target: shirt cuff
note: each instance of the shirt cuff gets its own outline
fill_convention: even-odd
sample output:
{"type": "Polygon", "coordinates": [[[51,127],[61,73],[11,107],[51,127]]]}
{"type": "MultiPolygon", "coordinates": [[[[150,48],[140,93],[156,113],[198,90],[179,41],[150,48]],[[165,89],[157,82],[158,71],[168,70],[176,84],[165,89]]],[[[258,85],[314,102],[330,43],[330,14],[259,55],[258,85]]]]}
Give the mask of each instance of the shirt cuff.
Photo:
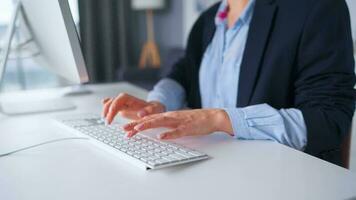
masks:
{"type": "Polygon", "coordinates": [[[185,98],[186,94],[184,88],[177,82],[171,79],[167,78],[160,80],[156,85],[155,85],[153,90],[148,94],[147,101],[157,101],[161,103],[166,107],[166,111],[172,111],[180,109],[184,106],[185,98]]]}
{"type": "Polygon", "coordinates": [[[248,124],[246,119],[246,115],[245,114],[241,108],[226,108],[228,109],[224,109],[228,115],[233,128],[234,138],[248,140],[252,139],[248,124]]]}
{"type": "Polygon", "coordinates": [[[168,112],[170,106],[168,102],[167,96],[160,92],[152,91],[148,94],[147,100],[146,98],[147,102],[151,102],[154,101],[159,102],[165,106],[168,112]]]}

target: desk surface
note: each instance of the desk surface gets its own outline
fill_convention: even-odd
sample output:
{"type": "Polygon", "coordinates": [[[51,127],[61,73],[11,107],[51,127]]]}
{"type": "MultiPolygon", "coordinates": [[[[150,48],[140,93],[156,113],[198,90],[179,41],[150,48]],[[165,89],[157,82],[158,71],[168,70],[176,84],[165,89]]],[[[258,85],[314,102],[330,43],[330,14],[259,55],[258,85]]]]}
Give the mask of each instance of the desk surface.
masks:
{"type": "MultiPolygon", "coordinates": [[[[218,133],[206,137],[181,139],[176,142],[201,150],[210,155],[211,159],[201,162],[154,171],[144,171],[114,157],[92,146],[86,141],[69,141],[48,145],[6,157],[0,158],[0,199],[7,200],[64,200],[92,200],[103,199],[108,200],[161,199],[256,199],[291,199],[302,200],[352,199],[356,198],[356,175],[346,170],[274,142],[256,141],[238,141],[218,133]]],[[[69,136],[68,133],[51,122],[50,118],[54,116],[89,112],[100,113],[100,101],[103,97],[114,96],[120,92],[127,92],[144,98],[147,93],[143,90],[123,83],[117,84],[90,86],[95,94],[79,97],[69,97],[78,107],[76,111],[16,117],[7,117],[0,114],[0,152],[36,142],[69,136]]]]}

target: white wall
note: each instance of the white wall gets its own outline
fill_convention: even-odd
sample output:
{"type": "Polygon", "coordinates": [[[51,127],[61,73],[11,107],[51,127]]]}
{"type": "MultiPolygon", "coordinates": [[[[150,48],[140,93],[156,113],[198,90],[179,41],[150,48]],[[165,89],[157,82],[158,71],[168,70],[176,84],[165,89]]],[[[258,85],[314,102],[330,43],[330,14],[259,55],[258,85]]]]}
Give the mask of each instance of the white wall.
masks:
{"type": "Polygon", "coordinates": [[[184,45],[185,47],[191,29],[195,22],[198,18],[202,11],[209,7],[220,0],[183,0],[183,23],[184,45]]]}
{"type": "MultiPolygon", "coordinates": [[[[353,137],[351,153],[351,171],[352,169],[355,173],[356,171],[356,117],[354,117],[353,124],[353,131],[352,133],[353,137]]],[[[356,0],[346,0],[348,4],[350,12],[351,18],[351,25],[352,23],[354,42],[356,39],[356,0]]]]}
{"type": "Polygon", "coordinates": [[[346,0],[348,4],[351,16],[351,22],[353,29],[353,35],[356,40],[356,0],[346,0]]]}

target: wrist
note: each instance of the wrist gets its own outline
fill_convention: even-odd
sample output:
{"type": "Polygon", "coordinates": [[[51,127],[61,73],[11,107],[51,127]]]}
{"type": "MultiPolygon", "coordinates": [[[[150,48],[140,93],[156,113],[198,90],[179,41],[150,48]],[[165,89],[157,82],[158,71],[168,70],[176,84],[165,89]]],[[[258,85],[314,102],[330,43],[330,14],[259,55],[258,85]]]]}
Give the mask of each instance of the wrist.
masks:
{"type": "Polygon", "coordinates": [[[226,111],[222,109],[216,109],[215,112],[214,117],[215,127],[214,125],[215,129],[214,131],[220,132],[224,132],[231,136],[234,136],[233,129],[230,119],[226,111]]]}

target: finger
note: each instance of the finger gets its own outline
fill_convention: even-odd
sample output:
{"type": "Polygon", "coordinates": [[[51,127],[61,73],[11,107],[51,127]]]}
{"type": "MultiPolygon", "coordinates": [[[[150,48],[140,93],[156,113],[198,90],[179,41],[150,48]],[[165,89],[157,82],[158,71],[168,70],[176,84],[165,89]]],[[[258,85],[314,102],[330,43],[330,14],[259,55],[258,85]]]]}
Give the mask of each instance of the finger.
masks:
{"type": "Polygon", "coordinates": [[[139,124],[152,119],[158,116],[152,115],[150,116],[148,116],[143,118],[129,123],[123,126],[123,128],[126,132],[131,131],[133,130],[135,126],[139,124]]]}
{"type": "Polygon", "coordinates": [[[144,121],[136,125],[133,129],[137,131],[142,131],[150,129],[163,127],[170,128],[176,126],[178,122],[169,118],[163,116],[163,117],[156,118],[149,120],[144,121]]]}
{"type": "Polygon", "coordinates": [[[118,113],[123,117],[126,118],[133,120],[135,120],[139,119],[137,115],[137,111],[129,111],[123,110],[118,113]]]}
{"type": "Polygon", "coordinates": [[[123,126],[124,131],[128,132],[134,130],[134,127],[139,123],[135,121],[133,122],[131,122],[123,126]]]}
{"type": "Polygon", "coordinates": [[[169,131],[166,132],[159,135],[159,139],[164,140],[177,139],[182,137],[186,135],[185,134],[184,128],[179,128],[169,131]]]}
{"type": "Polygon", "coordinates": [[[137,134],[138,132],[134,130],[127,132],[126,137],[129,138],[130,138],[137,134]]]}
{"type": "Polygon", "coordinates": [[[155,106],[154,105],[150,105],[148,106],[147,106],[138,112],[137,115],[139,118],[142,118],[149,115],[153,114],[155,110],[155,106]]]}
{"type": "Polygon", "coordinates": [[[124,130],[127,131],[127,137],[132,137],[135,135],[139,132],[150,129],[155,128],[163,127],[172,128],[176,123],[171,120],[167,119],[164,117],[160,117],[158,118],[154,118],[147,120],[140,120],[140,122],[134,122],[127,124],[129,125],[124,126],[124,130]]]}
{"type": "Polygon", "coordinates": [[[140,110],[138,113],[137,111],[137,117],[142,118],[148,115],[149,115],[145,109],[143,109],[144,110],[140,110]]]}
{"type": "Polygon", "coordinates": [[[111,124],[113,120],[118,113],[120,111],[124,108],[129,97],[127,94],[120,94],[119,96],[114,99],[110,106],[108,113],[106,117],[108,124],[111,124]]]}
{"type": "Polygon", "coordinates": [[[105,104],[113,98],[106,98],[102,100],[102,104],[105,104]]]}
{"type": "Polygon", "coordinates": [[[110,107],[113,100],[112,98],[107,101],[105,103],[103,107],[102,116],[104,118],[106,118],[107,115],[110,107]]]}

